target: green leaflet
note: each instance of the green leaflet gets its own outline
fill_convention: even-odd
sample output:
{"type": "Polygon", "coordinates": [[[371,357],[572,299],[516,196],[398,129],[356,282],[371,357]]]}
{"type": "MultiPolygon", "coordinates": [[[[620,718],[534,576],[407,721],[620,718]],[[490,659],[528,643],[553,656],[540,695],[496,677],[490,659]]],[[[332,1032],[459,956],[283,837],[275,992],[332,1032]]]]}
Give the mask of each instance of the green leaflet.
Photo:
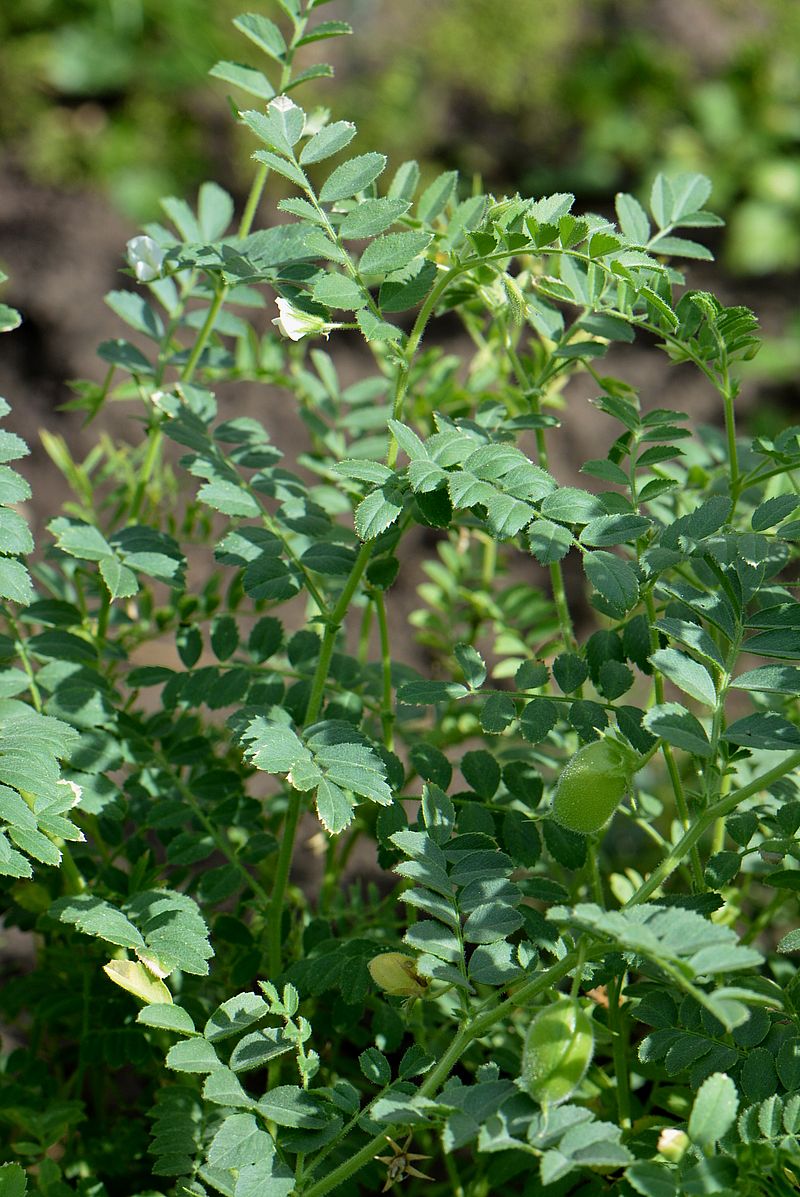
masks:
{"type": "Polygon", "coordinates": [[[303,166],[315,163],[333,155],[345,147],[355,135],[356,129],[355,125],[347,121],[339,121],[324,127],[307,142],[300,155],[300,161],[303,166]]]}
{"type": "MultiPolygon", "coordinates": [[[[33,602],[34,594],[29,574],[24,564],[16,558],[16,554],[25,555],[33,550],[33,540],[22,517],[9,509],[11,504],[22,501],[30,496],[30,486],[13,470],[4,464],[0,466],[0,581],[0,597],[25,606],[33,602]]],[[[3,463],[16,460],[28,454],[28,446],[21,438],[5,430],[0,430],[0,459],[3,463]]],[[[4,399],[0,404],[0,417],[7,415],[10,409],[4,399]]],[[[5,328],[12,328],[16,325],[12,321],[5,324],[5,328]]]]}
{"type": "Polygon", "coordinates": [[[665,649],[654,652],[650,659],[653,665],[681,690],[706,706],[713,708],[716,704],[717,698],[713,680],[705,667],[688,656],[673,649],[665,649]]]}
{"type": "Polygon", "coordinates": [[[358,239],[375,236],[390,227],[407,211],[408,205],[406,201],[395,199],[383,198],[381,199],[367,199],[351,208],[339,227],[339,235],[346,239],[358,239]]]}
{"type": "MultiPolygon", "coordinates": [[[[405,232],[401,233],[388,233],[373,240],[361,256],[359,268],[363,274],[384,276],[407,265],[426,249],[431,239],[430,235],[422,232],[405,232]]],[[[350,215],[355,217],[359,209],[350,215]]],[[[355,235],[366,235],[361,232],[355,235]]],[[[346,232],[342,235],[351,235],[346,232]]]]}
{"type": "Polygon", "coordinates": [[[662,737],[670,744],[702,758],[710,758],[711,750],[707,735],[701,723],[688,711],[676,703],[665,703],[654,707],[647,711],[644,718],[645,727],[654,734],[662,737]]]}
{"type": "Polygon", "coordinates": [[[716,1073],[706,1079],[698,1092],[693,1105],[688,1127],[688,1133],[693,1142],[702,1148],[710,1148],[724,1136],[735,1120],[739,1102],[736,1088],[731,1078],[722,1073],[716,1073]]]}
{"type": "Polygon", "coordinates": [[[602,551],[594,551],[583,556],[583,567],[587,578],[606,602],[611,612],[621,614],[631,610],[637,603],[639,596],[638,580],[634,571],[630,565],[612,554],[602,551]]]}
{"type": "Polygon", "coordinates": [[[353,158],[336,168],[321,187],[319,197],[322,202],[332,202],[350,197],[362,191],[380,175],[386,166],[386,157],[379,153],[367,153],[353,158]]]}
{"type": "Polygon", "coordinates": [[[60,763],[68,758],[78,741],[78,733],[58,718],[41,715],[16,698],[2,698],[0,702],[0,818],[3,822],[0,834],[0,873],[13,877],[31,877],[34,870],[27,857],[44,864],[57,865],[62,858],[56,840],[60,838],[75,842],[83,838],[80,829],[73,823],[70,813],[79,801],[81,791],[62,780],[60,763]]]}
{"type": "Polygon", "coordinates": [[[243,733],[247,755],[258,768],[270,773],[285,773],[296,790],[315,793],[318,814],[327,831],[336,834],[343,830],[353,818],[355,799],[368,799],[381,805],[389,805],[392,800],[391,790],[387,784],[384,764],[364,739],[350,725],[327,721],[311,727],[302,739],[287,726],[259,716],[248,724],[243,733]]]}
{"type": "Polygon", "coordinates": [[[141,891],[121,910],[104,900],[85,894],[56,900],[50,908],[50,914],[61,922],[71,924],[84,933],[100,938],[109,943],[130,948],[147,963],[153,958],[166,975],[177,968],[196,975],[206,975],[213,952],[208,942],[208,929],[199,912],[196,902],[186,895],[166,890],[141,891]]]}
{"type": "Polygon", "coordinates": [[[187,1085],[168,1085],[157,1092],[155,1105],[150,1112],[152,1127],[152,1140],[150,1151],[155,1158],[154,1171],[157,1176],[187,1176],[193,1174],[195,1158],[201,1149],[205,1121],[201,1099],[197,1091],[187,1085]]]}

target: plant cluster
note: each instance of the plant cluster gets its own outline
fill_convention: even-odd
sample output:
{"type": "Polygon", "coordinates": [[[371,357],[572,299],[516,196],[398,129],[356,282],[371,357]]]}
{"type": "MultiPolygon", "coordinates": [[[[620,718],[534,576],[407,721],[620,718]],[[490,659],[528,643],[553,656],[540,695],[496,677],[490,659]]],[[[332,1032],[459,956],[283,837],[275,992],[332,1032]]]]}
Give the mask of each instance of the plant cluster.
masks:
{"type": "MultiPolygon", "coordinates": [[[[241,218],[220,186],[204,183],[194,207],[173,197],[126,252],[132,285],[107,297],[130,333],[100,346],[104,380],[77,384],[74,406],[91,418],[110,400],[140,404],[146,433],[119,445],[105,436],[83,462],[50,433],[45,444],[73,490],[38,557],[22,510],[30,488],[10,464],[1,465],[0,873],[5,925],[26,934],[36,953],[0,990],[0,1019],[10,1038],[0,1073],[0,1197],[133,1195],[303,1197],[388,1191],[479,1197],[500,1193],[641,1197],[789,1195],[800,1178],[800,993],[791,955],[797,948],[800,603],[796,600],[800,428],[750,440],[736,432],[737,365],[758,349],[754,315],[687,286],[676,261],[704,256],[694,232],[716,226],[702,175],[657,176],[647,212],[631,195],[616,196],[616,220],[574,212],[574,197],[465,194],[451,171],[421,189],[414,161],[387,174],[383,153],[350,151],[355,125],[307,115],[296,101],[295,51],[349,28],[317,17],[323,0],[277,0],[277,20],[246,13],[235,24],[264,55],[264,71],[215,70],[256,97],[238,116],[254,138],[255,179],[241,218]],[[602,362],[639,338],[701,376],[720,398],[720,428],[689,429],[685,412],[655,407],[602,362]],[[581,464],[586,488],[558,481],[548,455],[575,375],[589,376],[608,431],[607,452],[581,464]],[[308,443],[291,461],[258,420],[236,414],[226,382],[265,382],[302,414],[308,443]],[[431,668],[409,665],[392,621],[392,593],[430,545],[414,626],[431,668]],[[340,338],[357,338],[372,370],[345,387],[334,364],[340,338]],[[268,173],[292,186],[279,220],[254,227],[268,173]],[[426,341],[439,319],[460,322],[471,350],[461,358],[426,341]],[[319,886],[296,871],[310,857],[321,862],[319,886]]],[[[13,431],[1,432],[4,463],[28,451],[13,431]]]]}

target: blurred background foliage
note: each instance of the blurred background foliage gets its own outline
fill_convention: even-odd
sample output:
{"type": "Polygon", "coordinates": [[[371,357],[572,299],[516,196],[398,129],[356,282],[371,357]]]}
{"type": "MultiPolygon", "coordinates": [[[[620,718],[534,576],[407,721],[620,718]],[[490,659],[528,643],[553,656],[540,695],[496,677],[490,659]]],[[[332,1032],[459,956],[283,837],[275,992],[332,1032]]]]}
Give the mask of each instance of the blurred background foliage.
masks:
{"type": "MultiPolygon", "coordinates": [[[[386,150],[394,161],[417,157],[427,178],[453,167],[495,193],[575,191],[580,205],[610,214],[613,194],[623,188],[645,197],[656,171],[700,170],[713,180],[713,207],[728,223],[711,245],[738,296],[764,315],[769,341],[748,372],[781,391],[778,401],[784,410],[797,404],[800,340],[795,274],[800,270],[800,0],[330,0],[319,19],[349,19],[357,36],[308,46],[301,66],[332,60],[336,75],[304,89],[304,106],[320,105],[359,124],[361,148],[386,150]]],[[[219,58],[263,67],[258,51],[233,29],[231,19],[249,6],[242,0],[0,0],[0,153],[5,165],[37,185],[79,191],[87,186],[104,192],[118,212],[135,223],[157,217],[159,196],[193,194],[202,179],[215,178],[240,198],[249,184],[251,137],[231,120],[224,98],[231,86],[205,76],[219,58]]],[[[267,0],[251,0],[249,7],[281,21],[281,13],[267,0]]],[[[230,100],[243,108],[260,104],[254,97],[235,91],[230,100]]]]}
{"type": "Polygon", "coordinates": [[[118,208],[136,219],[152,216],[159,196],[190,187],[208,174],[213,142],[208,122],[215,118],[207,98],[206,71],[237,37],[229,21],[241,9],[237,0],[18,0],[0,4],[0,74],[5,98],[0,106],[0,139],[28,175],[36,181],[63,187],[94,184],[107,189],[118,208]]]}
{"type": "MultiPolygon", "coordinates": [[[[791,0],[433,0],[334,0],[324,15],[352,20],[357,37],[322,47],[336,56],[337,79],[316,85],[318,101],[357,121],[363,139],[398,158],[417,157],[431,171],[455,167],[497,191],[575,190],[583,203],[604,202],[620,187],[643,192],[656,170],[700,169],[714,180],[714,208],[727,218],[723,260],[733,273],[758,276],[800,267],[800,4],[791,0]]],[[[230,22],[243,0],[26,0],[0,5],[0,76],[4,83],[0,138],[30,178],[61,186],[91,183],[105,188],[121,211],[137,219],[152,217],[160,194],[186,191],[211,174],[240,189],[246,173],[246,143],[232,138],[227,114],[203,79],[217,58],[254,61],[230,22]]]]}

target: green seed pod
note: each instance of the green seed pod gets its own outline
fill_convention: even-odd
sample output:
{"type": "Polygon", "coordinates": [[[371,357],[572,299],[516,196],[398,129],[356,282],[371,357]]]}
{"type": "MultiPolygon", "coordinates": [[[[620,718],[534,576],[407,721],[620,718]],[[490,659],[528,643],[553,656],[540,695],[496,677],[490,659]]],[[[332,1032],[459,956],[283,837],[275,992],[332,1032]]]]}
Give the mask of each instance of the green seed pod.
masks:
{"type": "Polygon", "coordinates": [[[528,1030],[523,1051],[521,1077],[524,1088],[542,1106],[556,1105],[568,1099],[584,1078],[592,1059],[594,1044],[593,1024],[590,1016],[576,999],[564,996],[535,1016],[528,1030]]]}
{"type": "Polygon", "coordinates": [[[585,745],[569,760],[559,779],[552,805],[553,816],[565,828],[583,834],[588,834],[599,830],[611,817],[630,785],[630,757],[623,747],[607,740],[598,740],[585,745]]]}

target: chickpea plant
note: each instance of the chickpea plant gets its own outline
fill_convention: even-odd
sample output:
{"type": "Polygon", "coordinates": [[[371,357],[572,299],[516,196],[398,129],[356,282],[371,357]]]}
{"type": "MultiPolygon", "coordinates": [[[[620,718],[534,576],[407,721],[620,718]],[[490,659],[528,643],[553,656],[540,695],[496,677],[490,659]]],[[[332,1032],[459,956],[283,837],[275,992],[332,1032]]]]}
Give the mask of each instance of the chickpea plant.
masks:
{"type": "MultiPolygon", "coordinates": [[[[736,432],[737,364],[758,349],[754,315],[686,285],[679,263],[712,256],[695,236],[716,225],[703,176],[656,177],[648,211],[631,195],[616,196],[616,219],[575,212],[572,195],[498,197],[474,193],[448,172],[420,187],[418,168],[359,145],[353,124],[299,106],[298,90],[331,68],[295,66],[307,44],[351,32],[341,20],[318,20],[316,0],[278,0],[274,14],[238,17],[249,63],[219,63],[211,73],[232,88],[257,167],[242,215],[216,183],[202,185],[195,208],[175,197],[127,248],[127,282],[106,298],[131,333],[100,346],[102,382],[78,382],[73,406],[93,417],[108,400],[137,404],[147,427],[127,445],[104,437],[82,462],[51,432],[44,443],[74,492],[36,555],[20,505],[30,488],[8,463],[1,466],[0,867],[6,926],[23,932],[36,957],[0,990],[5,1055],[0,1080],[0,1196],[304,1197],[389,1191],[475,1197],[503,1194],[782,1195],[800,1185],[800,993],[792,953],[798,949],[800,603],[796,599],[800,497],[800,427],[752,440],[736,432]],[[666,354],[665,369],[698,372],[719,400],[720,426],[695,428],[602,367],[607,354],[622,375],[631,342],[666,354]],[[588,379],[607,432],[579,487],[559,479],[548,455],[576,374],[588,379]],[[308,435],[301,455],[288,461],[257,419],[236,413],[237,380],[264,383],[264,408],[294,404],[308,435]],[[392,603],[425,572],[411,626],[429,666],[414,669],[392,603]],[[343,344],[361,346],[362,378],[344,386],[335,361],[343,344]],[[268,175],[284,188],[275,212],[260,203],[268,175]],[[298,869],[320,859],[320,885],[298,869]]],[[[13,431],[1,432],[4,463],[28,451],[13,431]]]]}

